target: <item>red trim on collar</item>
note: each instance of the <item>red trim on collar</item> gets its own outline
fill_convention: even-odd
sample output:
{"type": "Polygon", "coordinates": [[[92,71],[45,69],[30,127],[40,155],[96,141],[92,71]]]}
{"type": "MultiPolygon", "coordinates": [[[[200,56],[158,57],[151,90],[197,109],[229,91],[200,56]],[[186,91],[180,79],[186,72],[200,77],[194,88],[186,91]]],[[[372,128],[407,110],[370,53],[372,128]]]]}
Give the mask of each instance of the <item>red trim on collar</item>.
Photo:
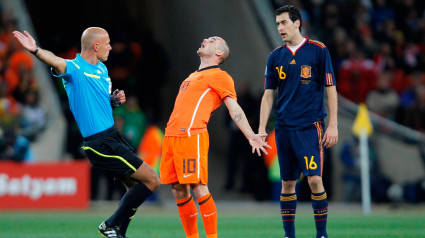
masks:
{"type": "Polygon", "coordinates": [[[287,46],[289,45],[285,44],[286,48],[292,53],[293,57],[299,49],[309,41],[309,39],[306,35],[304,38],[306,39],[302,45],[300,45],[293,53],[292,50],[287,46]]]}

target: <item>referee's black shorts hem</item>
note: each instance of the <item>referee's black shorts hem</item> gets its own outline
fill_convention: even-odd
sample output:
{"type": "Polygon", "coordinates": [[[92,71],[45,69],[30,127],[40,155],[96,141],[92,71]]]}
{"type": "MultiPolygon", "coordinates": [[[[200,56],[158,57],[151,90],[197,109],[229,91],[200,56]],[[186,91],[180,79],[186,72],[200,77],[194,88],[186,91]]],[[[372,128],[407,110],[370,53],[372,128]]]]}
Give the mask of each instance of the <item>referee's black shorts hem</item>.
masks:
{"type": "Polygon", "coordinates": [[[133,148],[128,143],[119,133],[115,127],[112,127],[104,131],[88,137],[84,138],[82,147],[93,166],[104,170],[119,179],[124,178],[132,174],[143,164],[143,160],[139,158],[133,148]]]}

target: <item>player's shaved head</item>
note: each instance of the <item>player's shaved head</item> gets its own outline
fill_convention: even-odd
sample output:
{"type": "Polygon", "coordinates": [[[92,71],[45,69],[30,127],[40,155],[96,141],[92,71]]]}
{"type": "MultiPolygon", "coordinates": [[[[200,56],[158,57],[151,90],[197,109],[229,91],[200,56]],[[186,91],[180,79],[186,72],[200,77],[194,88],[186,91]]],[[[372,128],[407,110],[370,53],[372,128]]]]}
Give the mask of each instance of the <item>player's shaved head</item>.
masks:
{"type": "Polygon", "coordinates": [[[92,46],[98,40],[106,35],[108,35],[107,31],[102,28],[98,27],[88,27],[83,33],[81,39],[81,46],[82,50],[89,50],[92,46]]]}
{"type": "Polygon", "coordinates": [[[227,43],[223,38],[216,36],[213,37],[220,40],[219,41],[218,48],[223,51],[223,53],[221,57],[222,60],[221,60],[220,64],[224,63],[229,56],[230,52],[230,51],[229,47],[227,43]]]}

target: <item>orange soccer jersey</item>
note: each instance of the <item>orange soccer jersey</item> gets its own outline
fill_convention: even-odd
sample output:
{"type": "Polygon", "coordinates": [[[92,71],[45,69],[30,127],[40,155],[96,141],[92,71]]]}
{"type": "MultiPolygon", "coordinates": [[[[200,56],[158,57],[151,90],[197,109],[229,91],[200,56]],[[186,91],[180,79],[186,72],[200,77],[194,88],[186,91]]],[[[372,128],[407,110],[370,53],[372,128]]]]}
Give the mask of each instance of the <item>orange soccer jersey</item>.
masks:
{"type": "Polygon", "coordinates": [[[226,72],[216,66],[212,66],[193,73],[181,84],[179,93],[176,99],[173,111],[171,115],[165,131],[165,136],[169,136],[188,137],[199,134],[207,130],[207,125],[212,112],[220,106],[224,98],[229,97],[236,99],[236,94],[232,77],[226,72]]]}
{"type": "Polygon", "coordinates": [[[166,128],[160,169],[161,179],[161,183],[166,184],[170,184],[178,181],[183,184],[192,183],[197,183],[208,184],[208,152],[209,142],[207,129],[207,125],[212,112],[218,108],[226,97],[236,98],[233,79],[224,71],[215,66],[192,73],[181,85],[172,114],[166,128]]]}

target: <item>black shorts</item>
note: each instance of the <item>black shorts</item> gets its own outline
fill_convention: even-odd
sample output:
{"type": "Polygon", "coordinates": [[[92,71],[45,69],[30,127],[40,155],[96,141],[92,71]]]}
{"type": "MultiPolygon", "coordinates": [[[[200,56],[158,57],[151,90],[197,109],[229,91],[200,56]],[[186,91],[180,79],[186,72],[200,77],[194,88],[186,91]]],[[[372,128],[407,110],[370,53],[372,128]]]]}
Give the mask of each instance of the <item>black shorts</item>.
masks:
{"type": "Polygon", "coordinates": [[[83,138],[83,148],[92,165],[95,167],[100,168],[111,174],[117,178],[120,179],[132,174],[143,164],[143,160],[138,157],[132,147],[128,143],[119,133],[115,127],[112,127],[104,131],[88,137],[83,138]]]}

